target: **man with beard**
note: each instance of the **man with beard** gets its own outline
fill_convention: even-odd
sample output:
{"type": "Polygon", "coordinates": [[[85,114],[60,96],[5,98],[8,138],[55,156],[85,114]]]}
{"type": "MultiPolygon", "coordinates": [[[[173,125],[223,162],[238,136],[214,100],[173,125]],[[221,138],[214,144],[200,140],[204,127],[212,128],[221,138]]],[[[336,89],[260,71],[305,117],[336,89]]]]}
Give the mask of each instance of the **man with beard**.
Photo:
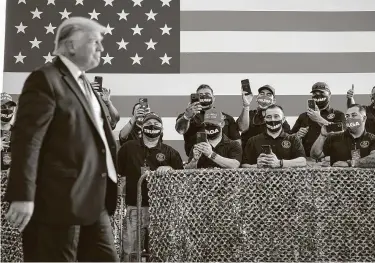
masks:
{"type": "MultiPolygon", "coordinates": [[[[162,120],[156,113],[149,113],[144,116],[142,127],[142,136],[141,140],[132,140],[125,143],[120,149],[118,153],[118,170],[120,175],[126,178],[126,191],[125,202],[127,207],[125,221],[126,219],[123,240],[123,248],[124,254],[122,259],[126,262],[133,261],[131,254],[135,255],[137,244],[136,232],[137,230],[137,187],[138,181],[144,172],[150,170],[162,174],[174,169],[183,169],[182,159],[176,150],[162,142],[163,128],[162,120]]],[[[147,182],[143,181],[142,190],[141,226],[143,231],[146,231],[149,226],[149,202],[147,182]]]]}
{"type": "MultiPolygon", "coordinates": [[[[375,134],[375,85],[372,89],[370,96],[371,100],[371,104],[366,106],[362,106],[365,108],[366,112],[367,120],[366,118],[366,123],[365,127],[367,132],[369,132],[373,134],[375,134]]],[[[351,105],[355,104],[354,95],[354,86],[352,89],[348,90],[347,95],[347,103],[348,109],[351,105]]]]}
{"type": "MultiPolygon", "coordinates": [[[[248,140],[252,137],[265,132],[266,130],[266,125],[264,119],[265,111],[269,106],[274,105],[276,101],[275,96],[275,89],[269,85],[266,85],[259,88],[258,91],[257,102],[258,106],[256,110],[250,110],[250,105],[253,99],[253,94],[245,95],[245,92],[242,92],[243,109],[237,121],[239,129],[242,133],[241,134],[242,147],[244,148],[248,140]]],[[[290,127],[287,121],[283,121],[283,127],[282,127],[285,133],[289,133],[290,127]]]]}
{"type": "Polygon", "coordinates": [[[240,145],[237,141],[230,140],[223,132],[222,130],[224,126],[224,117],[222,112],[211,109],[205,112],[204,118],[205,130],[207,141],[195,144],[190,154],[189,162],[185,167],[185,169],[207,168],[239,168],[242,157],[242,149],[240,145]]]}
{"type": "Polygon", "coordinates": [[[243,155],[242,167],[246,168],[255,167],[264,168],[301,167],[306,166],[305,152],[303,148],[301,140],[295,135],[286,134],[283,130],[283,123],[285,122],[285,118],[283,110],[280,106],[272,105],[266,109],[265,114],[266,131],[249,139],[245,147],[243,155]],[[263,152],[267,147],[271,152],[263,152]]]}
{"type": "Polygon", "coordinates": [[[312,98],[315,102],[316,106],[315,110],[308,108],[307,112],[300,114],[293,128],[292,129],[291,133],[295,134],[302,139],[303,145],[307,156],[310,156],[310,151],[312,146],[315,141],[319,136],[322,125],[327,125],[330,123],[345,122],[345,116],[343,112],[333,109],[330,105],[331,92],[327,84],[323,82],[316,82],[312,87],[312,98]]]}
{"type": "MultiPolygon", "coordinates": [[[[190,153],[193,146],[196,142],[196,136],[197,132],[205,132],[204,126],[203,119],[205,111],[214,107],[215,98],[211,87],[204,84],[199,86],[196,92],[200,95],[200,102],[190,103],[189,104],[184,113],[180,114],[177,118],[175,128],[178,133],[184,135],[185,147],[185,151],[188,157],[190,153]]],[[[237,140],[240,144],[240,134],[237,126],[233,117],[223,112],[224,120],[224,126],[222,130],[225,135],[232,140],[237,140]]]]}
{"type": "Polygon", "coordinates": [[[326,156],[330,156],[330,162],[331,166],[342,167],[350,167],[371,168],[375,168],[375,135],[366,131],[365,127],[366,119],[367,121],[366,111],[364,107],[358,104],[354,104],[349,107],[346,113],[346,123],[347,129],[343,132],[328,134],[325,126],[322,126],[320,135],[311,148],[311,156],[316,159],[326,156]]]}

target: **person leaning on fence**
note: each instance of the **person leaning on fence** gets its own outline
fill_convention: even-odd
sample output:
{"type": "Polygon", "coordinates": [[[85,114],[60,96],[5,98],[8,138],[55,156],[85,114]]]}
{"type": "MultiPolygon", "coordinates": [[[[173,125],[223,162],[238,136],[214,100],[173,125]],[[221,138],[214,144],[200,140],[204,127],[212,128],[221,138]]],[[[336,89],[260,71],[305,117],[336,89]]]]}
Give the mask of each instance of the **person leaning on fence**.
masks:
{"type": "MultiPolygon", "coordinates": [[[[125,227],[123,231],[123,261],[132,261],[136,252],[137,206],[137,187],[138,181],[143,173],[148,170],[155,171],[160,175],[174,169],[183,169],[183,164],[180,155],[176,150],[162,142],[162,137],[163,127],[162,120],[156,113],[149,113],[144,116],[142,127],[142,136],[141,140],[132,140],[125,143],[120,149],[118,153],[118,169],[121,176],[126,177],[126,189],[125,202],[127,207],[125,221],[125,227]]],[[[141,222],[142,231],[147,233],[147,229],[149,225],[149,201],[147,183],[145,180],[142,185],[142,197],[141,222]]],[[[145,235],[143,235],[143,244],[145,235]]]]}
{"type": "Polygon", "coordinates": [[[119,141],[120,145],[122,145],[131,140],[140,140],[142,137],[142,126],[143,120],[145,113],[150,111],[150,109],[143,109],[140,103],[136,103],[133,107],[132,113],[132,117],[129,121],[121,130],[119,134],[119,141]]]}
{"type": "Polygon", "coordinates": [[[242,156],[242,149],[240,144],[236,141],[231,140],[223,133],[224,119],[223,113],[214,109],[211,109],[206,111],[204,117],[205,133],[207,138],[207,142],[200,142],[194,145],[189,156],[189,162],[185,167],[185,169],[205,168],[212,168],[216,167],[221,168],[239,168],[242,156]]]}
{"type": "MultiPolygon", "coordinates": [[[[248,140],[252,137],[265,132],[266,130],[266,125],[264,119],[265,114],[265,110],[270,106],[275,104],[276,100],[275,95],[275,89],[269,85],[266,85],[259,88],[258,91],[257,102],[258,106],[256,110],[250,110],[250,105],[253,99],[253,94],[245,95],[245,92],[242,92],[242,96],[243,108],[241,114],[237,120],[237,124],[241,134],[242,148],[244,149],[248,140]]],[[[282,125],[284,132],[289,133],[290,129],[290,126],[286,120],[285,120],[282,125]]]]}
{"type": "MultiPolygon", "coordinates": [[[[375,86],[374,86],[371,91],[370,97],[371,99],[371,104],[366,106],[362,106],[365,108],[366,112],[367,119],[366,120],[366,125],[365,127],[367,132],[369,132],[373,134],[375,134],[375,86]]],[[[353,85],[352,89],[348,90],[347,95],[347,105],[348,109],[351,105],[355,104],[354,95],[354,87],[353,85]]]]}
{"type": "MultiPolygon", "coordinates": [[[[190,103],[183,114],[182,112],[177,118],[175,128],[178,133],[184,135],[185,147],[185,153],[189,156],[191,150],[196,141],[197,132],[204,132],[203,118],[205,111],[214,108],[215,98],[213,90],[210,86],[203,84],[197,88],[196,93],[200,95],[199,102],[190,103]]],[[[234,140],[238,140],[239,143],[241,143],[240,138],[240,134],[237,126],[233,117],[228,114],[223,113],[224,119],[224,126],[222,130],[224,134],[228,136],[229,139],[234,140]]]]}
{"type": "MultiPolygon", "coordinates": [[[[296,122],[291,131],[291,133],[295,134],[301,138],[307,156],[309,157],[311,148],[313,144],[320,134],[321,126],[326,125],[330,123],[345,122],[345,115],[343,112],[333,109],[330,105],[331,92],[327,84],[323,82],[316,82],[312,87],[312,98],[315,102],[316,106],[314,110],[309,108],[304,113],[300,114],[296,122]]],[[[307,101],[306,104],[307,107],[307,101]]]]}
{"type": "Polygon", "coordinates": [[[322,126],[320,135],[313,145],[311,151],[311,156],[317,159],[329,155],[330,157],[330,162],[331,166],[342,167],[350,167],[371,168],[375,168],[375,135],[366,131],[365,128],[365,124],[367,119],[366,115],[366,111],[364,107],[355,103],[349,107],[346,113],[346,123],[347,129],[343,132],[331,133],[327,134],[326,126],[322,126]]]}
{"type": "Polygon", "coordinates": [[[288,134],[283,130],[282,125],[285,120],[283,109],[277,105],[272,105],[265,110],[265,121],[267,129],[265,132],[251,138],[250,138],[245,147],[243,155],[242,167],[247,168],[259,166],[257,167],[261,168],[265,167],[270,168],[295,167],[306,166],[305,152],[300,139],[295,135],[288,134]],[[269,148],[270,146],[271,152],[269,153],[263,153],[263,149],[269,148]]]}

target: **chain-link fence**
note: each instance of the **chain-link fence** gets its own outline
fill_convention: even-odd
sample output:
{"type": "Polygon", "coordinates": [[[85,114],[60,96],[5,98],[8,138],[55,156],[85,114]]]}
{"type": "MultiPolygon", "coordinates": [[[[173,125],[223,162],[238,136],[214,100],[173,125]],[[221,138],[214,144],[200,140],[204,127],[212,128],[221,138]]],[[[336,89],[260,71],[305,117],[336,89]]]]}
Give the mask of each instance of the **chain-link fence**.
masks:
{"type": "Polygon", "coordinates": [[[156,261],[329,261],[375,261],[375,169],[331,169],[284,169],[272,170],[268,169],[204,170],[176,171],[161,176],[151,173],[148,177],[151,222],[150,227],[150,240],[151,260],[156,261]]]}

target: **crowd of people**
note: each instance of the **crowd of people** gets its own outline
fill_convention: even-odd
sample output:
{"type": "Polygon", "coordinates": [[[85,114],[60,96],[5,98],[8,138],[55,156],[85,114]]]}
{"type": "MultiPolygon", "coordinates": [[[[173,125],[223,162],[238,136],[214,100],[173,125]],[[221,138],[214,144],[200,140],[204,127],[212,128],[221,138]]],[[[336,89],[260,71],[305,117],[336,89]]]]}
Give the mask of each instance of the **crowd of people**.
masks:
{"type": "MultiPolygon", "coordinates": [[[[76,17],[65,20],[59,27],[56,34],[55,51],[57,58],[52,64],[41,67],[29,76],[20,95],[14,127],[10,123],[17,105],[8,93],[1,94],[2,177],[3,171],[8,171],[8,187],[5,199],[11,203],[6,219],[23,233],[24,261],[118,261],[108,217],[113,214],[117,199],[117,175],[126,179],[125,190],[126,211],[122,261],[131,261],[136,247],[136,217],[137,183],[142,174],[148,170],[163,174],[171,170],[211,168],[233,169],[238,168],[265,168],[306,167],[310,161],[321,162],[329,156],[330,166],[345,167],[375,168],[375,87],[371,90],[369,106],[355,104],[353,88],[347,92],[347,111],[344,113],[331,107],[330,103],[331,93],[329,86],[322,81],[312,85],[311,96],[314,106],[301,113],[292,129],[287,122],[282,105],[276,105],[276,89],[268,85],[260,87],[257,94],[242,93],[242,109],[237,120],[215,107],[214,89],[208,85],[201,85],[195,90],[199,101],[192,101],[177,118],[175,128],[184,138],[187,161],[183,161],[178,151],[163,143],[163,118],[140,103],[135,104],[132,111],[132,117],[119,133],[120,148],[118,152],[112,132],[119,120],[119,115],[110,98],[109,88],[96,91],[98,83],[89,83],[84,73],[98,65],[103,47],[101,43],[105,27],[92,20],[76,17]],[[249,110],[252,103],[257,103],[255,110],[249,110]]],[[[149,221],[149,203],[146,181],[142,190],[142,228],[148,229],[149,221]]]]}

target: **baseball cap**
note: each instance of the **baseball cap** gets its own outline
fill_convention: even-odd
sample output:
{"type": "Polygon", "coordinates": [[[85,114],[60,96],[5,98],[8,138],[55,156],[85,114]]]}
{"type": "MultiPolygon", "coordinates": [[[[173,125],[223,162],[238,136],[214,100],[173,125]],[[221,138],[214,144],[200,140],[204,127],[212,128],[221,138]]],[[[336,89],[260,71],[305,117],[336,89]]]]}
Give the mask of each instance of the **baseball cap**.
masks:
{"type": "Polygon", "coordinates": [[[16,102],[14,102],[12,98],[8,93],[4,92],[2,92],[1,95],[1,105],[3,105],[9,103],[13,106],[16,106],[17,105],[16,102]]]}
{"type": "Polygon", "coordinates": [[[157,114],[154,112],[149,112],[151,113],[147,113],[144,117],[143,122],[144,123],[149,120],[152,119],[159,121],[162,124],[163,123],[161,117],[157,114]]]}
{"type": "Polygon", "coordinates": [[[325,82],[319,82],[315,83],[312,87],[312,91],[309,93],[313,93],[315,91],[326,91],[331,92],[329,87],[328,86],[325,82]]]}
{"type": "Polygon", "coordinates": [[[265,89],[269,90],[274,96],[275,94],[275,90],[272,86],[268,85],[265,85],[263,86],[258,89],[258,94],[261,90],[265,89]]]}
{"type": "Polygon", "coordinates": [[[220,125],[224,119],[222,112],[215,109],[210,109],[206,111],[204,115],[204,123],[208,123],[216,125],[220,125]]]}

